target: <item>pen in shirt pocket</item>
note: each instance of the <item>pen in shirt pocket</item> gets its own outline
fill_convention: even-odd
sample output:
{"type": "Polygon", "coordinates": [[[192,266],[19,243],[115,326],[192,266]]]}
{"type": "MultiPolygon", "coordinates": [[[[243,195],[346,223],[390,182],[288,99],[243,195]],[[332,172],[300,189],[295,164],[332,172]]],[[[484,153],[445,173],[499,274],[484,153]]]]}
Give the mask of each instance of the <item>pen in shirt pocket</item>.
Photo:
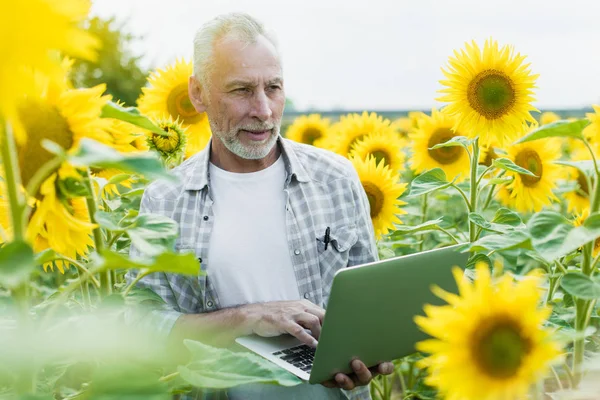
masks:
{"type": "Polygon", "coordinates": [[[324,239],[324,250],[327,250],[328,244],[330,240],[330,227],[327,227],[325,232],[324,239]]]}

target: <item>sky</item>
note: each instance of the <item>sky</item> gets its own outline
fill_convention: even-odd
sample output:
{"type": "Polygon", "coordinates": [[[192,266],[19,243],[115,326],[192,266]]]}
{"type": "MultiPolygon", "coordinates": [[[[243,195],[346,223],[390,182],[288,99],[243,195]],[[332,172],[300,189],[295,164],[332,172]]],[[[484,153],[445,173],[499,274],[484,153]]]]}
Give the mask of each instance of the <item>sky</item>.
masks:
{"type": "Polygon", "coordinates": [[[465,42],[475,40],[481,45],[490,36],[501,44],[513,45],[516,51],[526,56],[533,73],[538,74],[535,106],[541,109],[589,107],[600,102],[600,0],[507,0],[497,1],[475,0],[304,0],[300,1],[272,0],[94,0],[91,14],[103,17],[115,16],[119,21],[126,21],[125,30],[142,37],[132,45],[133,54],[142,55],[144,66],[163,67],[180,57],[192,58],[192,40],[196,31],[204,22],[219,14],[235,11],[249,12],[276,32],[282,56],[286,93],[298,110],[372,110],[427,109],[444,105],[436,101],[443,77],[441,71],[454,51],[464,47],[465,42]]]}

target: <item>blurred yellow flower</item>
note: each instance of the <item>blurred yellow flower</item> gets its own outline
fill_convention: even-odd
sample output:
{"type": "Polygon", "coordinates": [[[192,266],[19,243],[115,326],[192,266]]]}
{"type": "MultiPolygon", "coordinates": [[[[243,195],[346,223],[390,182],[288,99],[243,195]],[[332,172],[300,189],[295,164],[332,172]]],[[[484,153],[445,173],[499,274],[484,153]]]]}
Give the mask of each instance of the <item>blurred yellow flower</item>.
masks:
{"type": "MultiPolygon", "coordinates": [[[[30,96],[20,103],[18,107],[18,114],[28,137],[27,144],[18,146],[18,159],[24,187],[43,164],[55,157],[41,146],[42,139],[49,139],[68,150],[78,146],[79,142],[82,138],[90,138],[107,145],[112,145],[113,141],[107,129],[110,124],[109,120],[100,118],[102,108],[111,97],[103,95],[105,88],[104,84],[84,89],[67,89],[61,82],[49,81],[37,85],[39,94],[30,96]]],[[[35,192],[28,195],[36,196],[35,192]]]]}
{"type": "Polygon", "coordinates": [[[445,173],[449,180],[453,180],[460,175],[457,181],[461,181],[469,176],[470,162],[468,154],[464,148],[460,146],[443,147],[436,149],[431,149],[434,145],[444,143],[456,136],[464,136],[461,132],[457,132],[452,129],[455,124],[454,118],[433,108],[431,117],[424,115],[419,122],[419,128],[409,135],[410,143],[412,154],[410,161],[411,168],[418,173],[435,168],[441,168],[445,173]]]}
{"type": "Polygon", "coordinates": [[[583,133],[587,140],[591,143],[595,153],[596,158],[600,156],[600,105],[592,105],[594,113],[586,113],[586,116],[591,123],[584,129],[583,133]]]}
{"type": "Polygon", "coordinates": [[[543,112],[540,116],[540,125],[545,125],[560,120],[561,118],[559,115],[553,112],[543,112]]]}
{"type": "Polygon", "coordinates": [[[547,138],[510,146],[508,150],[508,156],[515,164],[532,172],[535,176],[526,175],[508,171],[506,175],[514,177],[513,181],[506,185],[511,194],[511,206],[517,210],[523,212],[533,211],[538,212],[546,205],[550,205],[552,201],[558,200],[553,193],[559,179],[564,177],[564,171],[561,166],[553,163],[561,157],[561,142],[553,138],[547,138]]]}
{"type": "Polygon", "coordinates": [[[426,383],[437,388],[441,397],[450,400],[489,400],[525,398],[529,387],[543,377],[548,370],[550,363],[557,359],[561,352],[559,344],[551,338],[551,332],[542,326],[552,312],[548,307],[539,307],[542,294],[540,275],[532,274],[515,283],[510,275],[505,274],[496,281],[492,280],[488,267],[485,263],[478,263],[476,270],[476,279],[474,283],[468,282],[460,268],[456,267],[453,271],[459,290],[458,295],[446,292],[438,287],[434,287],[434,293],[449,304],[440,306],[425,305],[424,309],[426,316],[415,316],[415,322],[424,332],[434,338],[417,343],[417,350],[431,354],[419,363],[429,371],[426,383]]]}
{"type": "MultiPolygon", "coordinates": [[[[590,188],[588,184],[588,180],[584,174],[578,169],[570,167],[567,167],[568,176],[571,181],[574,181],[578,184],[575,190],[565,193],[564,196],[567,203],[567,211],[570,213],[581,213],[587,211],[589,212],[590,202],[590,188]]],[[[576,161],[591,160],[591,156],[589,153],[587,148],[582,148],[574,151],[571,155],[571,160],[576,161]]]]}
{"type": "Polygon", "coordinates": [[[319,143],[326,137],[330,124],[330,120],[326,118],[322,118],[320,114],[311,114],[307,116],[303,115],[295,119],[293,123],[287,128],[285,135],[287,138],[295,141],[301,143],[312,145],[319,147],[319,143]]]}
{"type": "Polygon", "coordinates": [[[404,169],[405,153],[406,141],[401,138],[396,134],[388,130],[368,134],[356,143],[350,154],[350,158],[356,156],[364,160],[374,156],[376,163],[383,161],[385,166],[389,167],[393,173],[398,173],[404,169]]]}
{"type": "Polygon", "coordinates": [[[411,119],[406,117],[401,117],[392,122],[390,126],[392,130],[394,130],[399,136],[403,138],[407,137],[409,133],[413,131],[414,129],[413,123],[411,119]]]}
{"type": "Polygon", "coordinates": [[[438,92],[445,94],[437,100],[450,103],[442,111],[456,117],[456,122],[453,129],[462,132],[472,137],[479,136],[482,145],[488,145],[494,138],[502,146],[517,139],[523,132],[523,126],[526,121],[536,122],[529,111],[537,110],[530,104],[534,101],[533,90],[538,75],[532,75],[529,69],[529,64],[524,63],[525,57],[514,53],[512,46],[499,47],[497,42],[489,39],[481,50],[475,41],[466,44],[466,50],[455,51],[455,57],[450,57],[448,68],[442,70],[447,79],[439,82],[446,87],[438,92]]]}
{"type": "Polygon", "coordinates": [[[374,113],[367,113],[366,111],[361,114],[349,114],[340,117],[340,121],[336,123],[331,127],[330,132],[325,139],[321,141],[320,146],[335,152],[347,158],[355,145],[360,139],[369,134],[381,131],[395,132],[390,126],[390,121],[374,113]]]}
{"type": "Polygon", "coordinates": [[[394,224],[402,224],[398,216],[407,213],[399,207],[407,203],[398,199],[404,192],[407,184],[399,182],[399,175],[384,165],[383,159],[377,164],[374,157],[364,160],[356,156],[350,159],[357,172],[368,199],[370,207],[370,213],[374,228],[376,237],[379,238],[394,229],[394,224]]]}
{"type": "MultiPolygon", "coordinates": [[[[58,253],[74,260],[79,256],[85,256],[94,243],[91,235],[95,225],[90,222],[86,203],[84,197],[66,198],[57,189],[57,174],[54,174],[42,184],[40,191],[41,200],[36,201],[35,210],[28,225],[27,236],[28,240],[34,244],[34,250],[38,252],[51,248],[58,253]]],[[[54,261],[61,274],[69,264],[63,261],[54,261]]],[[[52,263],[44,265],[45,269],[52,268],[52,263]]]]}
{"type": "Polygon", "coordinates": [[[90,8],[90,2],[86,0],[22,0],[10,1],[0,1],[0,75],[0,117],[15,125],[15,130],[18,143],[24,143],[26,136],[19,123],[17,108],[23,96],[36,94],[35,75],[50,76],[54,77],[61,74],[61,60],[58,52],[93,60],[100,42],[81,28],[80,23],[86,18],[90,8]]]}
{"type": "Polygon", "coordinates": [[[187,137],[187,145],[184,157],[188,158],[204,148],[210,140],[211,134],[210,126],[206,113],[198,113],[190,101],[188,94],[188,81],[193,71],[192,63],[184,60],[178,60],[173,64],[168,66],[164,69],[158,69],[151,74],[148,80],[149,86],[142,89],[142,94],[138,101],[138,109],[144,114],[155,119],[171,119],[180,123],[185,130],[187,137]]]}

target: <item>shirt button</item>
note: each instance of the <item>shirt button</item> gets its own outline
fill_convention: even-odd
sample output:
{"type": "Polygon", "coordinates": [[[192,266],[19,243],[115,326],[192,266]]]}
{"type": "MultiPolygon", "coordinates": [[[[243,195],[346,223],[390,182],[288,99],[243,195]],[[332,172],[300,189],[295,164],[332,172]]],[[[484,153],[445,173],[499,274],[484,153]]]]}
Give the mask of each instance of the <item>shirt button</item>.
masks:
{"type": "Polygon", "coordinates": [[[201,263],[202,263],[202,258],[200,257],[198,257],[198,262],[201,263]]]}
{"type": "Polygon", "coordinates": [[[308,292],[304,293],[304,298],[307,299],[310,297],[308,292]]]}
{"type": "Polygon", "coordinates": [[[206,215],[203,217],[204,221],[206,221],[210,218],[206,215]]]}
{"type": "Polygon", "coordinates": [[[294,250],[294,254],[297,255],[301,254],[300,253],[300,251],[301,250],[298,249],[294,250]]]}
{"type": "Polygon", "coordinates": [[[209,308],[213,306],[213,302],[209,300],[206,304],[209,308]]]}

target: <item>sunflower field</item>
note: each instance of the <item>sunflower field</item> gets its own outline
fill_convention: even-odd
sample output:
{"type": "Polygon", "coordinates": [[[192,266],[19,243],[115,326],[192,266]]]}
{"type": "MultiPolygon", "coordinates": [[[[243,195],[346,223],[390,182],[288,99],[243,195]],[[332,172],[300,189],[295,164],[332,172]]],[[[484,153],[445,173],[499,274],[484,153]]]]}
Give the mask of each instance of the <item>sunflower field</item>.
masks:
{"type": "MultiPolygon", "coordinates": [[[[438,100],[446,105],[428,112],[415,111],[394,121],[372,112],[346,114],[333,121],[318,114],[298,116],[281,131],[287,138],[345,156],[354,164],[368,199],[381,259],[457,244],[471,254],[467,265],[454,270],[458,294],[431,288],[446,305],[426,305],[414,322],[431,337],[417,344],[415,354],[395,361],[395,374],[375,378],[369,386],[373,399],[600,399],[600,341],[599,328],[600,268],[600,106],[592,104],[584,119],[538,111],[534,106],[537,74],[513,47],[490,39],[482,44],[471,42],[456,50],[442,70],[438,100]]],[[[183,59],[152,72],[135,107],[125,107],[105,93],[105,85],[75,89],[68,76],[74,58],[94,60],[99,46],[97,39],[79,27],[89,14],[89,3],[81,0],[0,2],[0,154],[2,162],[0,192],[0,398],[24,399],[168,399],[193,391],[209,394],[245,383],[264,383],[293,386],[301,381],[262,358],[196,342],[167,343],[152,334],[152,311],[167,306],[159,295],[135,285],[142,278],[154,273],[204,274],[195,255],[172,250],[180,228],[168,217],[138,213],[143,189],[154,179],[175,179],[168,171],[204,148],[212,137],[207,116],[196,112],[188,97],[187,84],[193,64],[183,59]],[[131,244],[144,253],[144,258],[128,257],[131,244]],[[134,280],[125,279],[129,270],[138,272],[134,280]]]]}

